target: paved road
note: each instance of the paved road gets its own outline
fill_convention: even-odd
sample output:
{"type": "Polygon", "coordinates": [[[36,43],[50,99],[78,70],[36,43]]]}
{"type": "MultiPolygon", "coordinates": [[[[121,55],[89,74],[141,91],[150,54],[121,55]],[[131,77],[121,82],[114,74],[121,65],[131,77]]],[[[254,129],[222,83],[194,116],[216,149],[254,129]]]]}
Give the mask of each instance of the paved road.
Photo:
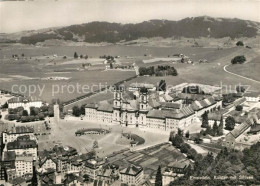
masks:
{"type": "Polygon", "coordinates": [[[255,80],[241,75],[237,74],[234,73],[227,70],[226,67],[230,66],[229,65],[225,65],[223,68],[225,72],[226,72],[233,75],[246,79],[257,83],[260,83],[260,81],[255,80]]]}

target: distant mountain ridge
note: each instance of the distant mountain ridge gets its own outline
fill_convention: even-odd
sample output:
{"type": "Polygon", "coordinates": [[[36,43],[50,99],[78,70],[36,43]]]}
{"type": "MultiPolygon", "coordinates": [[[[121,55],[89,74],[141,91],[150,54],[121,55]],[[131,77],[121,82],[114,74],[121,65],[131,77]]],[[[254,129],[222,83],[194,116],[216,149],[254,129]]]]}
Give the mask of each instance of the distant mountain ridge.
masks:
{"type": "Polygon", "coordinates": [[[92,43],[104,42],[115,43],[121,41],[129,41],[144,37],[150,38],[155,37],[161,37],[165,38],[169,37],[173,37],[177,38],[182,37],[192,38],[205,37],[219,38],[228,37],[232,38],[249,37],[256,37],[259,33],[260,23],[251,21],[238,19],[216,18],[205,16],[197,17],[186,18],[178,21],[160,20],[155,20],[145,21],[141,23],[133,24],[126,24],[103,22],[93,22],[84,24],[48,29],[44,29],[44,31],[35,32],[35,31],[28,35],[20,37],[17,41],[26,44],[37,44],[35,43],[51,39],[58,39],[76,41],[82,41],[92,43]]]}

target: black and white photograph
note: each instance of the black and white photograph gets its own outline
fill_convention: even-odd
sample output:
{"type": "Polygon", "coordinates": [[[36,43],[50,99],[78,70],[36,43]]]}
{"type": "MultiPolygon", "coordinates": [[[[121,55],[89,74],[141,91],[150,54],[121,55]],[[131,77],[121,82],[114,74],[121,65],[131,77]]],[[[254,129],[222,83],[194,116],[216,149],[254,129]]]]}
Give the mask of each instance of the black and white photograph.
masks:
{"type": "Polygon", "coordinates": [[[61,0],[0,0],[0,186],[176,186],[260,185],[260,0],[61,0]]]}

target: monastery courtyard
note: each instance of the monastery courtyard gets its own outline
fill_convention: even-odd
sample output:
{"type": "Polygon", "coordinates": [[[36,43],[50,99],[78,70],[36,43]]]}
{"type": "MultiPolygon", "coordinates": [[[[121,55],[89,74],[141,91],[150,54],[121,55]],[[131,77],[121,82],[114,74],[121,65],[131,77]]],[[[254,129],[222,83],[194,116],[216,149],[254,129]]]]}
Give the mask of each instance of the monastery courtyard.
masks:
{"type": "Polygon", "coordinates": [[[129,140],[122,136],[122,132],[135,134],[145,139],[145,144],[136,146],[135,149],[141,149],[161,143],[167,142],[169,138],[169,134],[157,133],[150,132],[146,130],[137,128],[130,128],[122,127],[119,125],[109,125],[92,123],[84,121],[79,118],[71,117],[67,117],[61,120],[58,125],[54,123],[54,118],[50,118],[50,124],[52,128],[49,132],[52,134],[42,136],[38,136],[39,148],[40,150],[44,149],[48,149],[57,144],[61,144],[73,147],[77,149],[79,153],[85,153],[91,150],[93,146],[94,140],[98,141],[98,148],[95,149],[99,157],[105,157],[113,152],[131,148],[130,147],[130,140],[129,140]],[[100,128],[104,129],[111,130],[111,132],[107,134],[88,134],[80,136],[76,136],[75,133],[77,130],[85,128],[83,129],[94,128],[100,128]]]}

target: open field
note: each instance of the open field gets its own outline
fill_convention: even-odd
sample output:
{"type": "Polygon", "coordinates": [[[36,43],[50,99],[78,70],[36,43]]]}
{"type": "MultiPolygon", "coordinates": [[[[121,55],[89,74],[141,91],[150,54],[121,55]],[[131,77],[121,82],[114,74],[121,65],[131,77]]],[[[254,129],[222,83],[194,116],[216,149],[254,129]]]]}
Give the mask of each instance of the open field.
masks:
{"type": "MultiPolygon", "coordinates": [[[[68,89],[68,85],[76,87],[77,83],[82,87],[84,85],[90,86],[96,84],[109,85],[132,76],[134,76],[134,72],[124,71],[103,71],[99,69],[105,68],[105,64],[99,64],[99,56],[105,55],[122,56],[118,59],[122,65],[135,63],[139,66],[149,66],[152,64],[146,64],[142,61],[157,58],[166,58],[170,55],[181,53],[189,57],[195,62],[201,59],[206,59],[209,63],[183,64],[178,63],[174,64],[167,62],[155,62],[151,65],[157,65],[161,64],[173,65],[177,70],[179,74],[177,77],[173,76],[163,77],[139,77],[127,83],[127,85],[133,82],[144,82],[156,84],[162,79],[165,79],[167,84],[173,86],[184,82],[191,83],[197,83],[222,86],[223,85],[232,86],[232,90],[239,84],[251,86],[251,90],[256,91],[260,91],[260,87],[257,83],[237,77],[224,71],[223,68],[225,65],[230,64],[230,60],[237,55],[245,55],[249,62],[260,54],[259,52],[252,49],[247,49],[242,47],[224,48],[220,50],[216,48],[184,47],[156,47],[134,46],[121,46],[117,45],[101,46],[58,46],[42,47],[11,45],[7,45],[1,48],[0,53],[1,58],[0,62],[1,66],[0,73],[0,82],[2,89],[12,90],[12,85],[19,85],[23,84],[27,87],[30,85],[37,85],[44,88],[44,92],[40,96],[38,91],[29,96],[39,97],[48,102],[57,97],[62,101],[66,101],[85,94],[82,90],[78,92],[69,93],[68,89]],[[88,70],[78,71],[83,63],[93,60],[94,65],[93,69],[96,65],[97,70],[88,70]],[[75,60],[71,58],[76,50],[78,54],[89,54],[89,60],[75,60]],[[12,54],[17,54],[21,55],[23,52],[28,59],[15,61],[11,58],[12,54]],[[57,81],[51,80],[39,80],[47,77],[67,77],[71,79],[67,80],[61,80],[57,81]],[[53,84],[58,86],[60,90],[62,85],[67,86],[56,94],[52,94],[53,84]],[[69,58],[61,59],[65,54],[69,58]],[[53,55],[57,53],[58,57],[54,58],[53,55]],[[149,55],[149,57],[145,57],[144,54],[149,55]]],[[[257,59],[243,65],[243,69],[233,69],[244,73],[250,74],[250,77],[258,77],[258,66],[257,59]]]]}
{"type": "MultiPolygon", "coordinates": [[[[14,84],[13,91],[19,91],[19,87],[24,84],[27,90],[23,88],[21,91],[26,95],[29,95],[28,87],[33,85],[37,87],[35,92],[29,96],[35,97],[39,97],[43,100],[49,102],[53,99],[57,99],[58,98],[62,101],[67,101],[69,100],[93,91],[106,86],[111,85],[121,80],[134,76],[135,74],[134,72],[126,71],[127,72],[115,71],[83,71],[79,71],[64,73],[47,73],[43,70],[38,72],[26,71],[22,71],[22,72],[18,69],[16,69],[16,74],[23,74],[23,77],[13,77],[13,72],[2,76],[9,79],[4,81],[0,79],[1,89],[12,91],[12,87],[14,84]],[[64,79],[60,80],[46,80],[47,77],[65,77],[70,78],[67,80],[64,79]],[[41,89],[44,91],[41,94],[41,89]]],[[[22,70],[24,65],[20,65],[22,70]]]]}
{"type": "Polygon", "coordinates": [[[230,65],[227,68],[227,70],[236,74],[238,74],[252,79],[260,81],[260,75],[259,77],[260,67],[260,56],[257,57],[251,61],[244,64],[230,65]]]}
{"type": "MultiPolygon", "coordinates": [[[[235,56],[243,54],[247,57],[249,61],[255,58],[258,54],[250,49],[240,48],[236,48],[236,50],[229,54],[225,54],[226,56],[222,55],[224,54],[218,55],[217,54],[211,59],[215,59],[208,63],[197,64],[191,65],[193,64],[181,64],[179,63],[174,65],[178,72],[179,76],[155,77],[139,77],[131,81],[127,82],[127,86],[128,85],[134,82],[143,82],[157,84],[162,79],[166,80],[166,84],[169,86],[174,86],[184,82],[191,83],[197,83],[213,85],[222,86],[224,90],[227,86],[229,88],[231,87],[233,91],[238,84],[246,85],[250,85],[250,90],[255,91],[260,91],[260,87],[258,83],[235,76],[228,73],[223,70],[224,65],[230,64],[231,59],[235,56]]],[[[259,69],[255,68],[248,67],[253,77],[258,77],[259,69]]],[[[250,62],[243,65],[245,66],[250,64],[250,62]]],[[[166,64],[168,63],[163,63],[166,64]]]]}

